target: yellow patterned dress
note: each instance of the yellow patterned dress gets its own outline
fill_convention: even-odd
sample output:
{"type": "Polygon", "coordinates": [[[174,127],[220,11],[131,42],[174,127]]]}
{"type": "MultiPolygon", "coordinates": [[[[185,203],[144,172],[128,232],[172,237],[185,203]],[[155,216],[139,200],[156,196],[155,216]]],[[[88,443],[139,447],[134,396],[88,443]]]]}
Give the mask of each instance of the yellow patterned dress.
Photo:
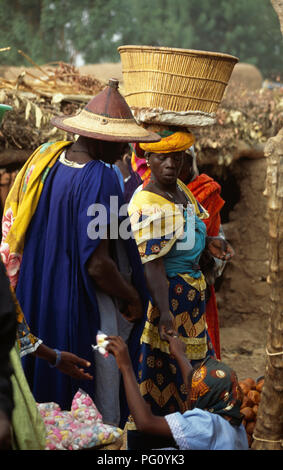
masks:
{"type": "MultiPolygon", "coordinates": [[[[178,184],[187,196],[189,205],[186,211],[158,195],[145,190],[141,191],[134,196],[129,206],[132,230],[135,237],[143,264],[163,256],[168,281],[169,301],[170,311],[174,318],[174,326],[186,346],[187,356],[192,362],[202,360],[207,356],[214,356],[214,351],[207,330],[205,315],[205,293],[206,283],[198,265],[199,258],[205,246],[206,228],[201,219],[208,217],[208,213],[201,207],[192,194],[179,179],[178,184]],[[189,206],[193,214],[193,225],[189,223],[189,206]],[[192,244],[186,244],[189,235],[193,235],[192,244]]],[[[182,377],[175,360],[170,356],[168,343],[160,339],[158,327],[160,313],[152,301],[149,305],[144,329],[141,338],[141,350],[138,375],[140,390],[143,396],[150,404],[154,414],[161,416],[177,411],[184,412],[186,408],[186,392],[182,377]]]]}

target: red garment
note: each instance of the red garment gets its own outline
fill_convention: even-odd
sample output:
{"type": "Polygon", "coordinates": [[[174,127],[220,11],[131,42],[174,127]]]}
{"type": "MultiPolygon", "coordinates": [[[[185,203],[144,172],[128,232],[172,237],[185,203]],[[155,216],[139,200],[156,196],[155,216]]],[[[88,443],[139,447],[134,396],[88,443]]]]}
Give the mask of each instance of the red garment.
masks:
{"type": "MultiPolygon", "coordinates": [[[[220,197],[221,186],[205,173],[198,176],[191,182],[187,185],[190,190],[203,207],[209,212],[209,218],[202,221],[206,224],[208,236],[217,236],[219,232],[221,222],[220,215],[220,211],[225,203],[225,201],[220,197]]],[[[206,317],[208,332],[215,350],[217,358],[220,359],[220,338],[218,314],[215,291],[214,286],[210,286],[210,297],[206,306],[206,317]]]]}
{"type": "Polygon", "coordinates": [[[202,175],[197,176],[194,180],[187,185],[190,190],[203,207],[209,212],[210,216],[208,219],[203,220],[207,228],[207,232],[208,236],[217,236],[219,232],[221,222],[220,217],[220,211],[225,203],[225,201],[221,198],[220,194],[221,190],[221,186],[209,176],[205,174],[200,174],[202,175]]]}
{"type": "Polygon", "coordinates": [[[216,299],[215,290],[213,285],[209,286],[210,292],[210,297],[206,305],[206,315],[207,329],[216,354],[217,359],[221,360],[220,335],[219,324],[217,304],[216,299]]]}

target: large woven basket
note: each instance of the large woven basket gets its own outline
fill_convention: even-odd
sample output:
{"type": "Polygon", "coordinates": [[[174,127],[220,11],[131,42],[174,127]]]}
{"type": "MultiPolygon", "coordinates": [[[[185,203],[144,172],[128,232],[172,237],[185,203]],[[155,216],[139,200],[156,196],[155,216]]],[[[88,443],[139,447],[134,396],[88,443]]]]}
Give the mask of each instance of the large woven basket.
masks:
{"type": "Polygon", "coordinates": [[[130,107],[145,108],[160,108],[167,110],[179,112],[188,111],[198,111],[206,113],[215,113],[223,97],[224,92],[238,58],[227,54],[202,51],[150,46],[133,46],[129,45],[117,48],[121,57],[124,86],[124,95],[130,107]]]}

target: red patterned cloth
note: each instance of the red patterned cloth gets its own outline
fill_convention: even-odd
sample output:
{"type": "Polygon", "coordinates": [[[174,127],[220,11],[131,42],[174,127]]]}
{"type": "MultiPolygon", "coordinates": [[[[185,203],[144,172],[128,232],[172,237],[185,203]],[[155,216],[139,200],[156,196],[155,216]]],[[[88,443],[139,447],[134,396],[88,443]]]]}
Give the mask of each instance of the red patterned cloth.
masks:
{"type": "Polygon", "coordinates": [[[219,232],[221,222],[220,217],[220,211],[225,203],[225,201],[221,198],[220,194],[221,190],[221,186],[209,176],[205,174],[200,174],[202,175],[197,176],[194,180],[187,185],[196,198],[205,209],[209,212],[210,216],[208,219],[204,220],[204,223],[206,223],[207,231],[207,236],[217,236],[219,232]]]}
{"type": "MultiPolygon", "coordinates": [[[[209,176],[205,174],[202,174],[198,176],[191,182],[187,185],[193,194],[203,207],[209,212],[210,216],[208,219],[203,220],[207,228],[207,236],[217,236],[219,232],[221,222],[220,215],[220,211],[225,203],[225,201],[220,197],[221,186],[209,176]]],[[[206,318],[208,331],[218,359],[220,359],[220,338],[218,314],[215,291],[214,286],[210,286],[210,297],[206,306],[206,318]]]]}
{"type": "Polygon", "coordinates": [[[137,143],[133,143],[135,144],[131,144],[131,146],[133,150],[131,160],[131,164],[133,171],[137,173],[140,177],[142,181],[148,183],[150,178],[151,172],[150,168],[147,165],[146,159],[142,156],[144,156],[144,152],[139,146],[137,143]]]}

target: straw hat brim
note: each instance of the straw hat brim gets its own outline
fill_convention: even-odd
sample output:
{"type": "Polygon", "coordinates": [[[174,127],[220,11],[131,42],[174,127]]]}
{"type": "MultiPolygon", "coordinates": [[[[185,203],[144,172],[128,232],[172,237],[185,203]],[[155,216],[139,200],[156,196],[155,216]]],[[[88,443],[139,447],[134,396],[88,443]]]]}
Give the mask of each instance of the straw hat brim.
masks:
{"type": "Polygon", "coordinates": [[[92,113],[84,109],[79,114],[69,117],[53,117],[50,122],[55,126],[67,132],[95,139],[107,141],[120,142],[157,142],[161,139],[159,135],[149,131],[136,123],[135,119],[124,119],[112,118],[92,113]]]}

